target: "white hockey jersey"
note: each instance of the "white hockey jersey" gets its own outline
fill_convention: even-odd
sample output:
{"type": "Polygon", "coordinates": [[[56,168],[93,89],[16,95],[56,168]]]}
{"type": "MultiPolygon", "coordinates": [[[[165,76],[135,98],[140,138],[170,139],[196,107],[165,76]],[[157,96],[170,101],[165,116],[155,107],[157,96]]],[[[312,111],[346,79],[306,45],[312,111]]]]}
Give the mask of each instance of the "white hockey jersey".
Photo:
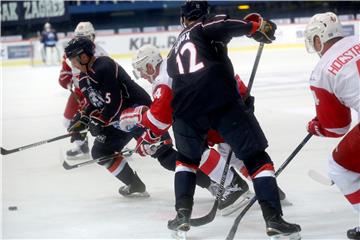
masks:
{"type": "Polygon", "coordinates": [[[360,119],[360,45],[359,36],[352,36],[343,38],[337,42],[329,49],[323,55],[313,71],[310,80],[310,87],[313,94],[316,106],[316,113],[322,129],[326,136],[333,137],[338,137],[344,135],[349,129],[351,121],[351,108],[357,111],[360,119]]]}

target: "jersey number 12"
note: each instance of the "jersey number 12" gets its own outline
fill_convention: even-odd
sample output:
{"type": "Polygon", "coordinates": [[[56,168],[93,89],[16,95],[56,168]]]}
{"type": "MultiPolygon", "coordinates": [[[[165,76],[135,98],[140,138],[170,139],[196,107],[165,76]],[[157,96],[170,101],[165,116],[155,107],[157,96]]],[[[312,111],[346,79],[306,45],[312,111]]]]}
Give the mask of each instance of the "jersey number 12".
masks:
{"type": "Polygon", "coordinates": [[[180,74],[184,74],[185,73],[183,65],[181,60],[180,55],[183,56],[185,51],[189,51],[189,69],[187,73],[192,73],[197,71],[203,68],[204,66],[203,62],[196,63],[197,53],[197,51],[194,44],[190,42],[186,42],[182,47],[176,58],[176,59],[178,66],[179,72],[180,74]]]}

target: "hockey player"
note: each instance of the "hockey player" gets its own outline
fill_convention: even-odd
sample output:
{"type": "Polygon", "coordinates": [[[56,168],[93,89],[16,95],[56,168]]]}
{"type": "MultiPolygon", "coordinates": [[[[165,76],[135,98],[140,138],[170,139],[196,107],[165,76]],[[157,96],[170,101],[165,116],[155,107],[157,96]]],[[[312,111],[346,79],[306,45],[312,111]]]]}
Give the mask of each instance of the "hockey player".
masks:
{"type": "MultiPolygon", "coordinates": [[[[59,79],[59,83],[64,89],[70,90],[70,94],[65,108],[64,115],[64,126],[68,128],[71,120],[80,108],[86,101],[84,97],[79,88],[78,79],[80,72],[77,68],[73,67],[68,59],[67,59],[65,53],[62,60],[62,67],[60,73],[59,79]]],[[[88,141],[85,134],[78,133],[73,135],[70,142],[74,142],[75,147],[65,152],[66,159],[75,160],[89,158],[89,150],[88,141]]],[[[95,30],[91,22],[79,22],[74,31],[75,37],[85,37],[89,39],[94,42],[95,38],[95,30]]],[[[106,56],[108,55],[103,48],[99,45],[95,43],[95,52],[94,54],[96,57],[101,56],[106,56]]]]}
{"type": "Polygon", "coordinates": [[[181,8],[181,22],[184,27],[169,54],[167,61],[167,71],[172,80],[173,99],[172,103],[174,120],[173,125],[176,146],[179,153],[175,177],[176,217],[168,222],[168,229],[188,232],[190,228],[189,220],[191,216],[196,177],[195,172],[199,165],[202,153],[201,148],[204,144],[207,132],[210,128],[218,131],[224,139],[231,147],[238,159],[242,159],[253,181],[254,190],[261,208],[266,225],[266,232],[268,236],[298,235],[301,230],[299,225],[285,222],[282,217],[282,212],[272,160],[266,152],[267,141],[253,113],[247,109],[238,92],[234,79],[234,71],[230,60],[227,55],[226,45],[233,37],[246,35],[260,42],[270,43],[275,39],[274,34],[277,26],[272,22],[264,19],[259,14],[251,14],[242,19],[233,19],[226,15],[208,16],[208,5],[206,1],[187,1],[181,8]],[[218,49],[222,45],[222,49],[218,49]]]}
{"type": "MultiPolygon", "coordinates": [[[[168,75],[166,69],[166,63],[161,56],[159,49],[151,45],[144,45],[138,50],[133,59],[133,69],[134,73],[137,78],[141,77],[149,81],[152,85],[152,89],[153,101],[150,107],[142,106],[127,109],[123,111],[120,117],[120,128],[125,131],[131,130],[135,127],[144,127],[150,129],[154,136],[159,137],[165,133],[172,123],[172,111],[171,104],[172,96],[171,83],[172,79],[168,75]]],[[[225,191],[222,198],[219,203],[219,209],[223,211],[223,215],[227,215],[234,211],[245,204],[249,198],[248,185],[236,172],[232,167],[227,176],[225,183],[225,191]]],[[[222,176],[223,170],[225,165],[225,161],[215,149],[206,149],[203,154],[199,168],[199,170],[209,176],[215,183],[208,182],[207,187],[215,196],[222,176]]],[[[141,155],[147,154],[151,155],[153,151],[149,144],[139,143],[137,147],[138,151],[141,155]]],[[[174,159],[174,171],[176,159],[174,159]]]]}
{"type": "MultiPolygon", "coordinates": [[[[94,45],[92,41],[87,38],[80,37],[71,40],[65,50],[66,55],[74,66],[81,71],[79,78],[79,86],[82,92],[85,96],[89,104],[75,115],[69,126],[69,131],[81,131],[88,128],[92,135],[96,137],[91,153],[93,158],[97,158],[111,155],[119,151],[134,137],[138,142],[159,143],[159,145],[151,155],[152,157],[157,158],[162,166],[170,170],[175,170],[175,165],[174,160],[177,152],[173,149],[170,136],[166,133],[160,138],[153,138],[151,132],[143,129],[139,128],[131,132],[125,132],[120,130],[117,125],[120,113],[125,109],[139,105],[149,106],[151,102],[150,96],[128,76],[124,69],[113,60],[106,56],[94,57],[94,45]]],[[[121,155],[108,161],[100,162],[117,178],[126,184],[119,189],[120,194],[126,197],[138,196],[143,197],[150,196],[147,192],[144,184],[121,155]]]]}
{"type": "Polygon", "coordinates": [[[56,52],[56,62],[58,63],[60,58],[60,54],[56,44],[57,44],[58,40],[57,34],[55,30],[52,28],[51,24],[47,22],[47,23],[44,24],[43,32],[42,30],[40,41],[43,45],[43,47],[41,51],[42,60],[44,64],[48,63],[47,60],[50,56],[51,62],[54,63],[53,59],[54,49],[56,52]]]}
{"type": "MultiPolygon", "coordinates": [[[[341,137],[345,135],[329,157],[329,176],[356,210],[360,213],[360,124],[358,120],[356,125],[348,132],[351,122],[351,109],[357,111],[360,120],[360,42],[358,36],[343,37],[342,26],[337,16],[331,12],[315,14],[306,27],[305,34],[305,39],[306,47],[308,52],[317,52],[320,58],[310,77],[310,88],[314,96],[316,111],[316,117],[309,122],[307,128],[308,132],[321,137],[341,137]]],[[[349,239],[360,239],[360,227],[348,230],[347,235],[349,239]]]]}

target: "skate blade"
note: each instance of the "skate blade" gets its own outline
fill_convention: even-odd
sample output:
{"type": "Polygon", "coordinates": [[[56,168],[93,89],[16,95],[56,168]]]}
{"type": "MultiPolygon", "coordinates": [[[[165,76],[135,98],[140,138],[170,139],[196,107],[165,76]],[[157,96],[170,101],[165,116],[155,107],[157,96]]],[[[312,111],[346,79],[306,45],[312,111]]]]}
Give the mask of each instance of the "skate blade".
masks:
{"type": "Polygon", "coordinates": [[[141,193],[136,192],[138,193],[133,193],[129,195],[124,195],[120,193],[123,197],[128,198],[149,198],[150,196],[150,194],[146,191],[141,193]]]}
{"type": "Polygon", "coordinates": [[[231,205],[221,210],[221,215],[224,216],[228,216],[235,212],[247,204],[254,195],[252,192],[248,191],[241,196],[231,205]]]}
{"type": "Polygon", "coordinates": [[[171,236],[173,239],[182,240],[186,240],[187,238],[187,233],[186,231],[176,230],[172,230],[172,232],[171,236]]]}
{"type": "Polygon", "coordinates": [[[272,236],[271,236],[269,240],[301,240],[301,236],[300,233],[296,232],[298,233],[292,233],[280,234],[272,236]]]}

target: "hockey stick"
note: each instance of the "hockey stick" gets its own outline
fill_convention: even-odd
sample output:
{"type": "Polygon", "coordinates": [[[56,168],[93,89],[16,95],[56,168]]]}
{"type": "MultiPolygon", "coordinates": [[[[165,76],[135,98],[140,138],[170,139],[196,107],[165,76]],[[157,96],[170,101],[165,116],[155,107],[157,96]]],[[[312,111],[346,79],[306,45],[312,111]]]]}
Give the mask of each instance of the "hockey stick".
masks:
{"type": "MultiPolygon", "coordinates": [[[[66,134],[49,139],[41,141],[31,144],[27,145],[12,149],[6,149],[2,147],[0,147],[1,151],[1,155],[5,155],[12,154],[12,153],[22,151],[31,148],[35,147],[52,142],[66,138],[70,137],[75,133],[70,133],[66,134]]],[[[81,131],[80,133],[82,133],[81,131]]]]}
{"type": "MultiPolygon", "coordinates": [[[[89,165],[95,163],[99,163],[107,161],[111,159],[120,155],[127,157],[131,156],[133,153],[137,151],[137,147],[136,149],[131,149],[125,148],[127,149],[123,149],[121,152],[115,153],[111,155],[105,156],[90,160],[80,163],[72,165],[68,164],[69,163],[65,160],[64,159],[63,165],[64,169],[69,170],[87,165],[89,165]]],[[[161,141],[151,145],[150,148],[157,148],[165,141],[161,141]]]]}
{"type": "MultiPolygon", "coordinates": [[[[216,215],[217,210],[220,198],[222,197],[224,188],[224,185],[229,168],[230,163],[232,155],[232,149],[230,147],[228,156],[226,161],[221,179],[219,188],[217,192],[215,200],[212,208],[209,213],[202,217],[193,219],[190,219],[190,222],[191,226],[199,226],[207,224],[211,222],[212,222],[216,215]]],[[[246,99],[249,97],[255,77],[264,46],[264,43],[260,43],[254,63],[253,67],[248,84],[248,88],[245,96],[244,99],[246,99]]]]}
{"type": "Polygon", "coordinates": [[[327,186],[331,186],[334,185],[334,182],[329,178],[316,171],[312,169],[311,168],[308,172],[308,176],[315,181],[319,183],[327,186]]]}
{"type": "Polygon", "coordinates": [[[120,155],[127,157],[131,156],[135,150],[133,149],[125,149],[121,151],[122,152],[112,154],[107,156],[104,156],[94,159],[80,163],[72,165],[68,164],[67,160],[63,162],[63,165],[64,169],[69,170],[80,167],[88,165],[95,163],[99,163],[104,162],[119,156],[120,155]]]}
{"type": "MultiPolygon", "coordinates": [[[[243,217],[256,201],[257,199],[255,195],[250,201],[248,204],[236,218],[226,238],[226,240],[230,240],[234,239],[238,226],[243,217]]],[[[312,136],[312,135],[313,134],[309,133],[296,148],[280,167],[278,169],[275,173],[276,178],[287,166],[297,154],[303,147],[308,141],[312,136]]]]}

